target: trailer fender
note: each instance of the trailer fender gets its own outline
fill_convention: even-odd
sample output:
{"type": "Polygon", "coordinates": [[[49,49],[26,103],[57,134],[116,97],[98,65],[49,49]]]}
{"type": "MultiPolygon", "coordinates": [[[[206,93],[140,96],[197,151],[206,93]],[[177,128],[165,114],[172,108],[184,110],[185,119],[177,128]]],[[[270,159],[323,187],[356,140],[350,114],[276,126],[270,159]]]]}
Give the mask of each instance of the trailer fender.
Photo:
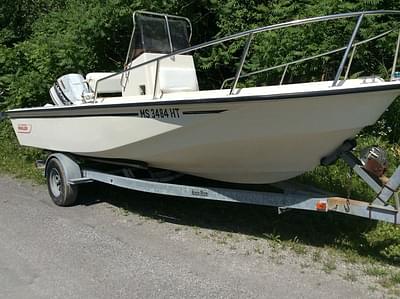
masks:
{"type": "Polygon", "coordinates": [[[78,179],[82,178],[82,174],[81,169],[77,162],[69,156],[61,153],[56,153],[49,155],[47,159],[46,158],[45,169],[45,174],[47,177],[47,170],[48,162],[52,159],[57,159],[62,165],[64,169],[65,174],[67,181],[71,180],[72,179],[78,179]]]}

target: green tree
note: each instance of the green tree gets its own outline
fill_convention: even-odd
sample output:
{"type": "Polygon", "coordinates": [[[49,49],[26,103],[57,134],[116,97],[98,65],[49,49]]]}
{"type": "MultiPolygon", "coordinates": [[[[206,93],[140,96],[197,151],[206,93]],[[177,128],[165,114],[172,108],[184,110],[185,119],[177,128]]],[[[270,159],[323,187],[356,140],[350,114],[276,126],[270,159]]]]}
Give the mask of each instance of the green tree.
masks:
{"type": "MultiPolygon", "coordinates": [[[[89,0],[84,1],[72,0],[19,0],[15,1],[5,0],[0,6],[0,106],[15,107],[41,105],[49,101],[48,90],[59,75],[76,72],[84,74],[91,71],[107,71],[120,69],[124,60],[132,28],[132,11],[139,9],[188,16],[193,22],[193,44],[261,26],[302,18],[351,11],[400,8],[400,2],[393,0],[374,0],[336,1],[332,0],[312,1],[277,0],[273,1],[249,0],[202,0],[198,1],[182,0],[165,1],[89,0]]],[[[346,45],[356,22],[352,19],[294,27],[255,35],[243,72],[248,72],[328,51],[346,45]]],[[[233,76],[245,42],[245,38],[210,49],[202,50],[195,54],[201,86],[205,88],[218,88],[224,79],[233,76]]],[[[396,35],[392,34],[379,41],[361,46],[357,49],[350,75],[355,76],[377,74],[386,78],[390,74],[396,35]]],[[[328,80],[334,77],[342,53],[291,66],[284,80],[288,83],[313,80],[328,80]]],[[[357,40],[365,39],[395,27],[393,17],[365,17],[357,40]]],[[[379,132],[393,142],[399,140],[399,130],[397,122],[398,105],[394,105],[373,130],[379,132]]],[[[284,69],[277,70],[241,80],[239,84],[277,84],[284,69]]]]}

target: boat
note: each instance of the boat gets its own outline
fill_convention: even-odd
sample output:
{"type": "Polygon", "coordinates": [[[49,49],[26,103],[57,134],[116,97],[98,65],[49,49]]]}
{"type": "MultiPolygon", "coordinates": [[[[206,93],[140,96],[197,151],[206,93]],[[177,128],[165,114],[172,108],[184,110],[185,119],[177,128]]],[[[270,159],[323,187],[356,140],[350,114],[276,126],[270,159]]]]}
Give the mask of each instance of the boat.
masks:
{"type": "Polygon", "coordinates": [[[107,73],[67,74],[58,79],[50,91],[53,103],[40,107],[14,109],[6,112],[11,121],[20,144],[53,152],[68,153],[83,160],[88,159],[144,166],[150,168],[167,170],[225,182],[259,184],[272,183],[287,180],[311,170],[320,165],[321,160],[335,152],[347,140],[354,139],[363,128],[374,124],[389,106],[400,94],[400,82],[395,71],[400,38],[395,53],[391,79],[386,81],[376,76],[348,79],[348,72],[357,45],[391,34],[395,29],[356,43],[356,37],[363,19],[375,15],[399,15],[400,11],[368,11],[347,13],[296,20],[249,30],[194,46],[190,46],[191,24],[188,18],[140,11],[133,14],[134,27],[124,69],[118,72],[107,73]],[[253,74],[242,72],[253,37],[259,33],[296,26],[341,19],[356,19],[356,26],[345,47],[321,54],[261,70],[256,73],[277,68],[285,68],[279,85],[238,87],[238,80],[253,74]],[[200,91],[192,52],[244,37],[246,41],[235,76],[225,82],[221,89],[200,91]],[[343,55],[334,80],[315,82],[284,84],[284,78],[288,67],[292,64],[341,51],[343,55]],[[232,86],[226,88],[228,81],[232,86]]]}

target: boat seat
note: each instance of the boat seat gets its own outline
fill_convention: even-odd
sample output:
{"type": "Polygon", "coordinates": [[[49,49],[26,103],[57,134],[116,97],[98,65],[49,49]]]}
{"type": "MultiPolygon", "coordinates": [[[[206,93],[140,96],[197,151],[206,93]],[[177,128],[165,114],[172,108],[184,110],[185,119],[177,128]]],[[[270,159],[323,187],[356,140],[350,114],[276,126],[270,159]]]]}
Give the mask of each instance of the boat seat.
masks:
{"type": "Polygon", "coordinates": [[[196,72],[194,68],[182,67],[176,67],[162,66],[160,69],[159,78],[160,90],[163,94],[166,93],[180,92],[195,91],[199,90],[196,72]]]}
{"type": "MultiPolygon", "coordinates": [[[[96,91],[100,94],[111,94],[120,93],[122,92],[121,81],[121,74],[116,76],[115,76],[100,82],[98,85],[98,90],[96,91]]],[[[110,75],[114,74],[116,73],[106,72],[97,72],[95,73],[88,73],[86,76],[86,80],[91,90],[94,92],[96,87],[96,82],[101,79],[110,75]]]]}

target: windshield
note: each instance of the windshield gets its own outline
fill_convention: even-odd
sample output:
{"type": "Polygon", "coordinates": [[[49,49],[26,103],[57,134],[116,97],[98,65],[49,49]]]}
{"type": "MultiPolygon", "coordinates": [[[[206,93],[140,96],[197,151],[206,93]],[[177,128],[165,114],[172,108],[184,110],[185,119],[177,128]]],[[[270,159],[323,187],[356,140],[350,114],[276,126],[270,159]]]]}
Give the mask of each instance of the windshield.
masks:
{"type": "Polygon", "coordinates": [[[134,28],[128,53],[126,63],[129,63],[144,52],[151,53],[162,53],[166,54],[178,50],[186,48],[190,46],[191,29],[191,25],[188,19],[181,17],[157,14],[145,12],[136,12],[134,15],[134,28]]]}

